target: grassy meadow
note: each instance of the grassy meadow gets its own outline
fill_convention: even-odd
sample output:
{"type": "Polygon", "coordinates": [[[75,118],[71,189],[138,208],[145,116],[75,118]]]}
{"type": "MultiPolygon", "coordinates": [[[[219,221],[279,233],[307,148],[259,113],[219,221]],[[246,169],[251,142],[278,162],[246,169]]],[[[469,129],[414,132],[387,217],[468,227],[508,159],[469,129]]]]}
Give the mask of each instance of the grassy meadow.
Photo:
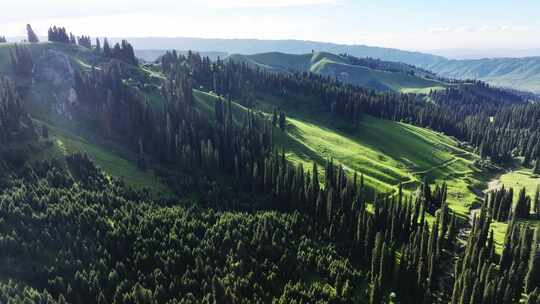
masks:
{"type": "MultiPolygon", "coordinates": [[[[478,158],[475,154],[459,146],[456,140],[437,132],[403,123],[380,119],[365,115],[353,130],[342,131],[342,126],[333,122],[332,117],[307,111],[302,112],[286,106],[283,100],[278,100],[273,97],[265,96],[258,99],[257,109],[266,115],[270,115],[272,107],[286,108],[287,118],[286,131],[274,128],[274,141],[277,146],[285,148],[286,156],[291,162],[302,165],[310,170],[313,162],[317,163],[322,175],[326,159],[333,159],[336,164],[341,164],[351,175],[354,171],[364,174],[366,186],[379,193],[391,193],[396,191],[401,182],[408,193],[415,191],[424,178],[437,183],[448,182],[448,200],[451,208],[463,218],[467,216],[470,207],[477,199],[474,189],[481,190],[485,182],[480,170],[473,167],[473,162],[478,158]]],[[[200,109],[212,115],[214,110],[213,104],[218,97],[210,93],[195,91],[196,103],[200,109]]],[[[233,102],[235,116],[242,115],[247,109],[233,102]]]]}

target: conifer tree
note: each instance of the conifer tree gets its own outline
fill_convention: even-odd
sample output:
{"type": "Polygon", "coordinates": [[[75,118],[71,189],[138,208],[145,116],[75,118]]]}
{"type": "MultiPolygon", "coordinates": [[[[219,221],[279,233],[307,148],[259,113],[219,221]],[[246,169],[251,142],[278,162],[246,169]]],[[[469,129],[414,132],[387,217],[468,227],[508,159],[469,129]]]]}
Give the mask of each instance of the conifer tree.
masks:
{"type": "Polygon", "coordinates": [[[380,266],[382,257],[381,256],[384,240],[384,236],[381,231],[376,234],[375,241],[375,243],[372,251],[371,258],[372,262],[371,263],[371,275],[372,283],[375,283],[375,280],[378,280],[380,274],[379,272],[381,267],[380,266]]]}
{"type": "Polygon", "coordinates": [[[512,215],[514,218],[519,219],[526,219],[529,217],[530,211],[531,199],[526,194],[526,189],[522,188],[520,191],[517,202],[515,203],[514,208],[512,215]]]}
{"type": "Polygon", "coordinates": [[[103,45],[103,52],[106,57],[110,57],[111,55],[111,49],[107,38],[104,38],[103,45]]]}
{"type": "Polygon", "coordinates": [[[75,44],[73,45],[77,44],[77,41],[75,37],[71,32],[69,35],[69,43],[71,44],[75,44]]]}
{"type": "Polygon", "coordinates": [[[32,43],[36,43],[40,41],[39,40],[37,36],[33,30],[30,24],[27,24],[26,26],[28,42],[32,43]]]}
{"type": "Polygon", "coordinates": [[[273,126],[277,126],[278,124],[278,116],[276,108],[273,109],[272,120],[272,124],[273,126]]]}
{"type": "Polygon", "coordinates": [[[372,280],[374,281],[373,285],[371,289],[370,296],[370,304],[381,304],[383,298],[382,291],[380,287],[380,283],[378,277],[376,277],[372,280]]]}
{"type": "Polygon", "coordinates": [[[533,251],[530,258],[528,269],[525,279],[525,291],[528,293],[532,293],[534,289],[540,287],[540,249],[537,247],[535,251],[533,247],[533,251]]]}
{"type": "Polygon", "coordinates": [[[538,158],[535,162],[533,169],[533,174],[538,175],[540,174],[540,161],[538,158]]]}
{"type": "Polygon", "coordinates": [[[280,112],[279,117],[279,126],[281,130],[285,130],[286,124],[286,117],[285,112],[281,111],[283,112],[280,112]]]}
{"type": "Polygon", "coordinates": [[[537,218],[540,218],[540,186],[539,184],[536,188],[534,197],[533,202],[533,208],[537,218]]]}

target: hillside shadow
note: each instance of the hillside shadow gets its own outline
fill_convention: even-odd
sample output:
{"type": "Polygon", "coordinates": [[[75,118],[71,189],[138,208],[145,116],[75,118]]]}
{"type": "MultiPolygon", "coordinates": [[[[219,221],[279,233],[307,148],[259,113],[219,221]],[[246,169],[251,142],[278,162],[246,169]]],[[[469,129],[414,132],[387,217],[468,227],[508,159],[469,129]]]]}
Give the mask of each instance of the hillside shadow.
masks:
{"type": "Polygon", "coordinates": [[[288,125],[286,131],[283,131],[277,128],[274,131],[274,142],[279,143],[283,147],[287,147],[286,151],[291,152],[295,154],[300,158],[305,161],[311,162],[315,162],[319,165],[324,165],[327,160],[322,157],[315,151],[310,148],[303,143],[304,139],[302,133],[296,126],[292,125],[288,125]]]}

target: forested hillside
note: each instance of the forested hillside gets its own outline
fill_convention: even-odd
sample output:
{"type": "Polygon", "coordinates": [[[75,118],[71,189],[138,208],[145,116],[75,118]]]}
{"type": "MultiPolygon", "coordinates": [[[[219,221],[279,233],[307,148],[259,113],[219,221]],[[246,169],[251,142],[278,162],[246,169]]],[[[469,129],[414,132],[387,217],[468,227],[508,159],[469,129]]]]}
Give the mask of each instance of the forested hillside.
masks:
{"type": "Polygon", "coordinates": [[[431,72],[406,64],[370,58],[359,58],[346,54],[337,55],[324,52],[313,52],[309,54],[298,55],[272,52],[250,55],[230,55],[226,59],[245,63],[253,67],[258,67],[277,72],[293,73],[298,72],[309,72],[325,76],[329,76],[343,82],[383,91],[426,92],[443,88],[451,84],[439,79],[431,72]]]}
{"type": "MultiPolygon", "coordinates": [[[[0,85],[0,279],[0,302],[77,303],[520,303],[540,303],[540,248],[540,198],[524,188],[517,197],[509,188],[487,188],[488,179],[514,164],[540,174],[540,136],[537,124],[538,106],[511,92],[493,88],[480,81],[458,82],[449,88],[418,94],[380,91],[343,82],[311,71],[277,73],[242,61],[211,60],[196,53],[167,52],[156,64],[140,64],[129,41],[111,45],[108,40],[72,35],[65,28],[51,27],[47,43],[0,44],[0,71],[5,78],[0,85]]],[[[370,69],[402,68],[367,59],[370,69]]]]}

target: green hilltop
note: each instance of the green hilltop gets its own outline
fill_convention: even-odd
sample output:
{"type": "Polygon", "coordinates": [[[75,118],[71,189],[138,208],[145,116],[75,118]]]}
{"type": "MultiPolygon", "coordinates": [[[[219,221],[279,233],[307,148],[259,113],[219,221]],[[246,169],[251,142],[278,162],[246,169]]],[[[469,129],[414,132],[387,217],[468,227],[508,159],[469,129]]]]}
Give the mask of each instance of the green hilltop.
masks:
{"type": "Polygon", "coordinates": [[[277,52],[271,52],[253,55],[230,55],[227,59],[266,69],[270,71],[290,73],[299,72],[311,72],[325,76],[333,77],[343,82],[383,91],[426,93],[432,90],[442,89],[450,84],[429,78],[434,75],[426,71],[407,64],[385,61],[369,58],[360,59],[343,54],[339,55],[326,52],[315,52],[308,54],[289,54],[277,52]]]}

